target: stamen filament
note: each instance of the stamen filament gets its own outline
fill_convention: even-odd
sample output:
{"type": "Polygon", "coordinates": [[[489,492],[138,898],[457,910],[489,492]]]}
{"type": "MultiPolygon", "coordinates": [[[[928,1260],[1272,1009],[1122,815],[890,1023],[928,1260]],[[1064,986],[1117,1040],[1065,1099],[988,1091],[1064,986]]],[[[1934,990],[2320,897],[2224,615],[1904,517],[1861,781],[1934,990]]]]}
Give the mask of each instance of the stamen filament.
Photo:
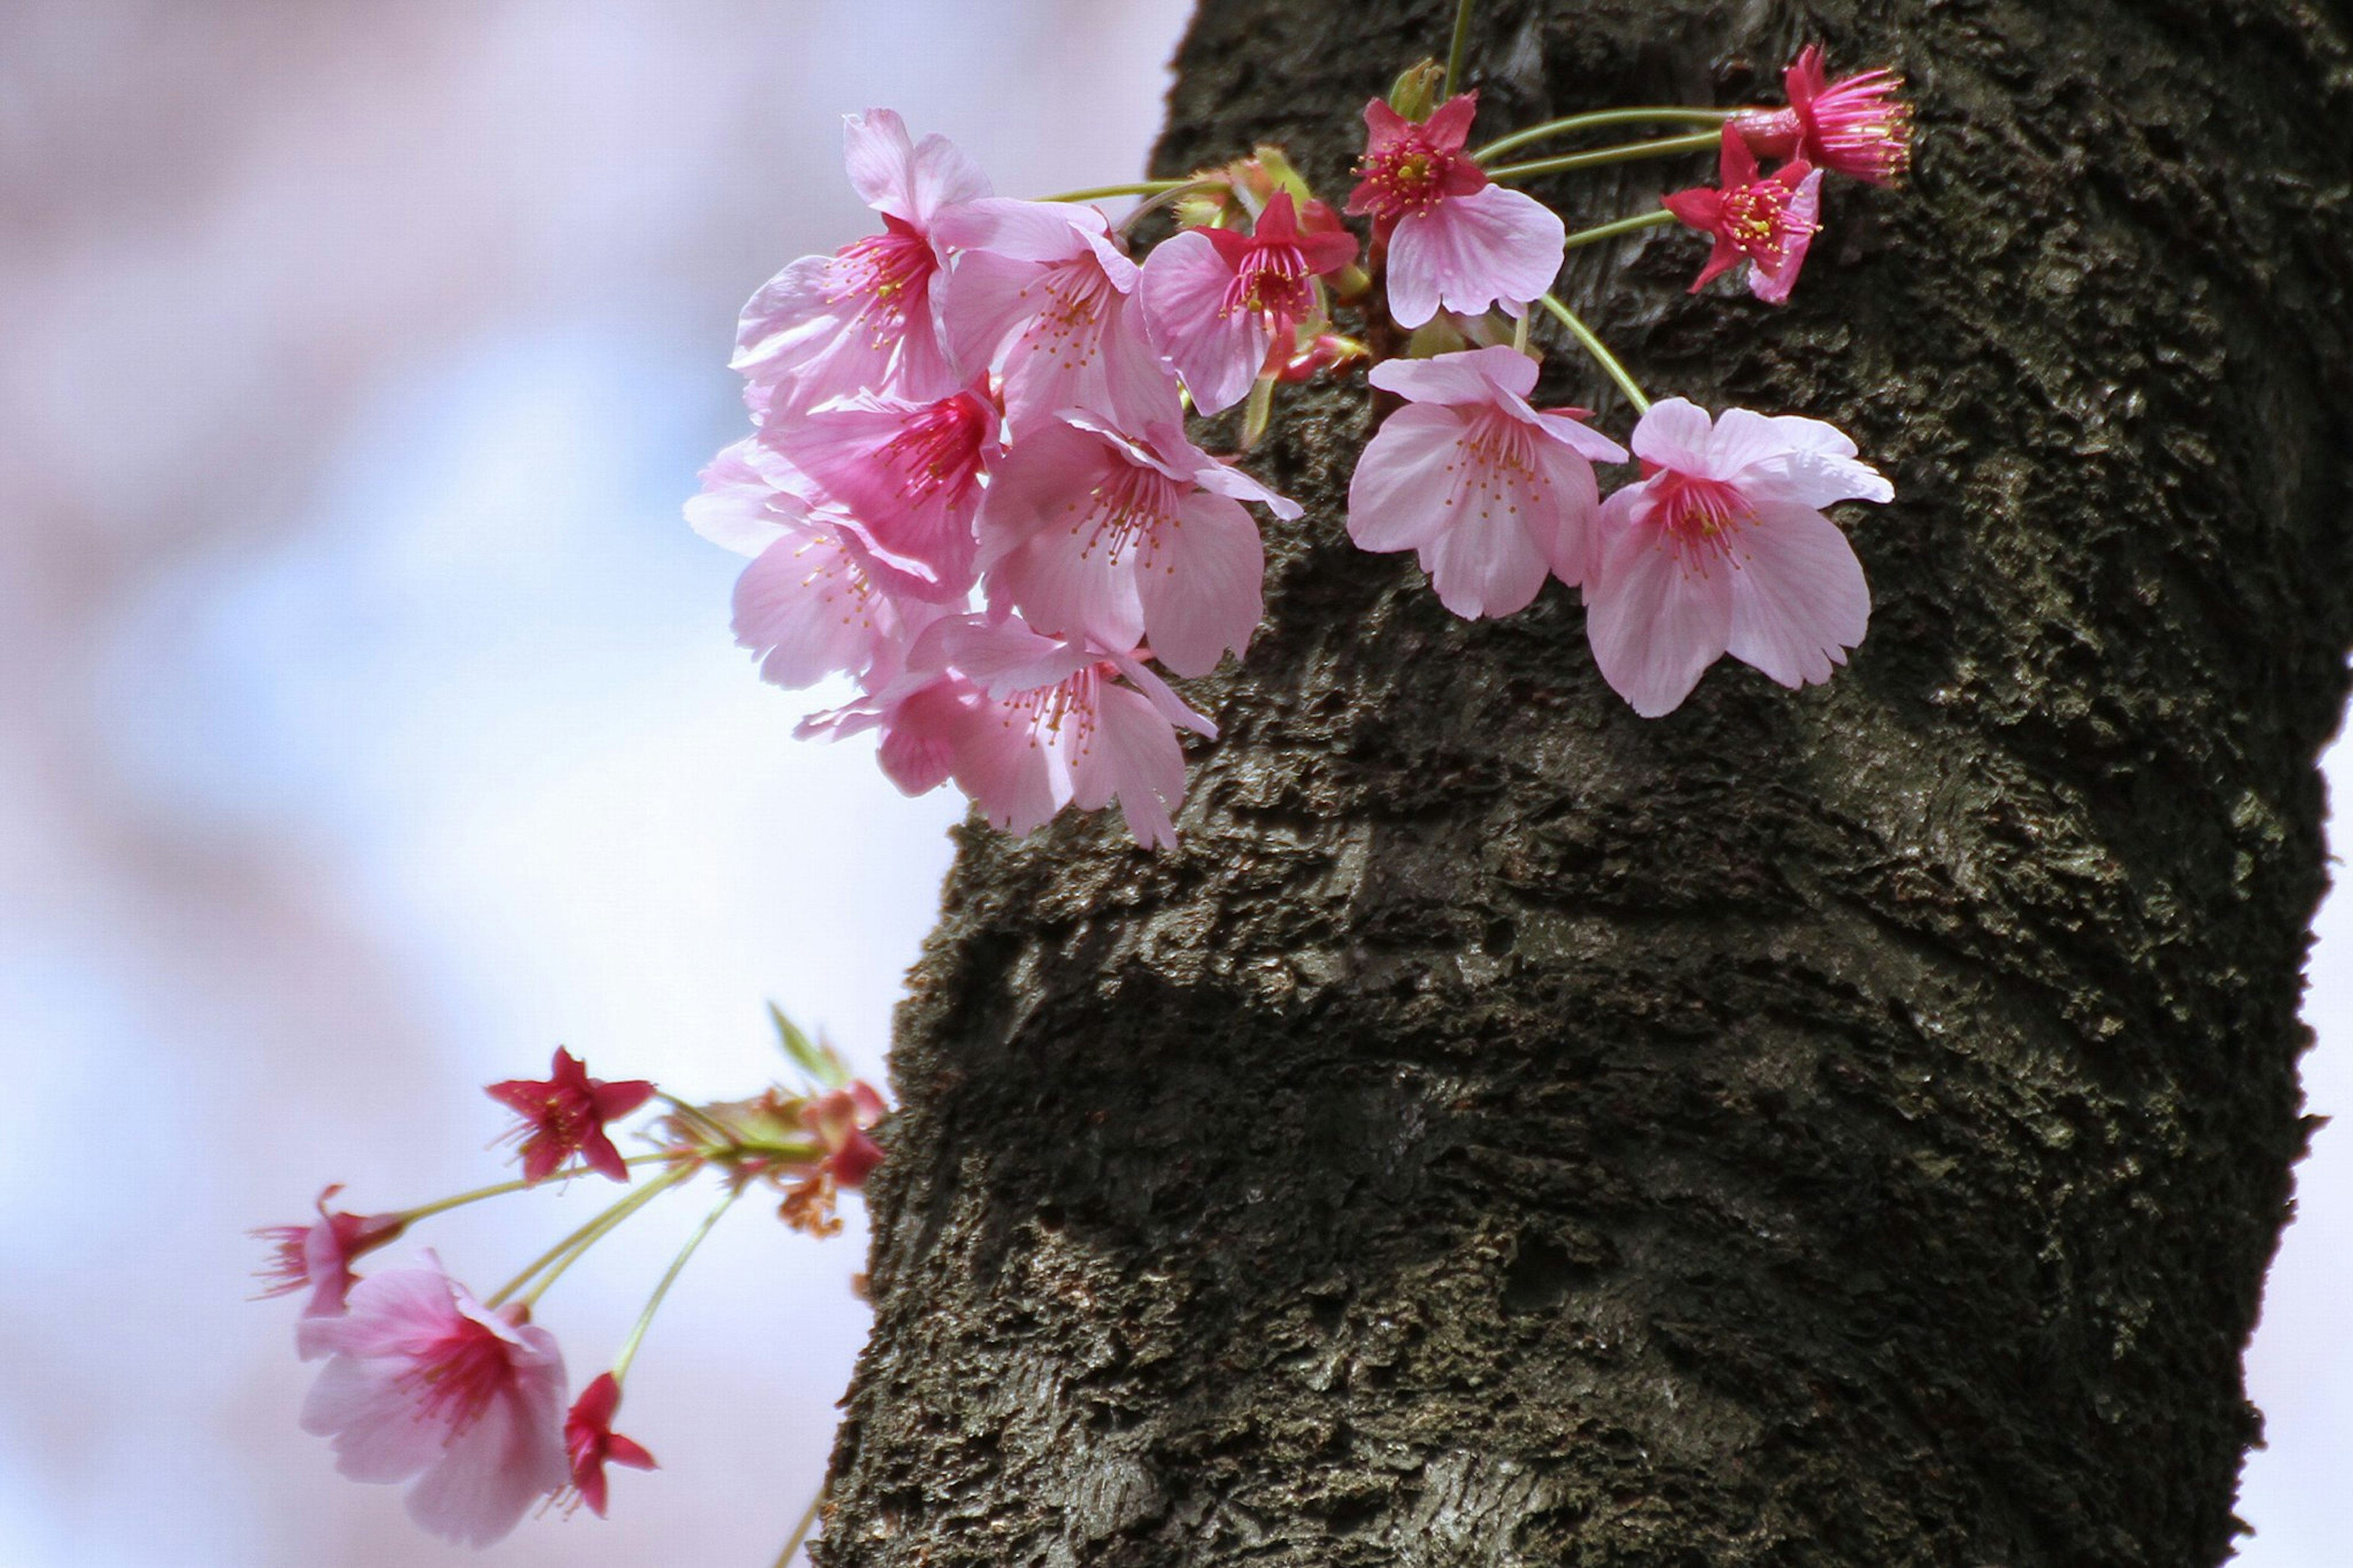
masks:
{"type": "Polygon", "coordinates": [[[692,1255],[717,1223],[741,1195],[744,1189],[739,1186],[726,1194],[704,1217],[677,1254],[651,1294],[609,1370],[617,1384],[622,1382],[659,1306],[692,1255]]]}
{"type": "Polygon", "coordinates": [[[1718,131],[1617,145],[1550,158],[1504,165],[1486,171],[1492,180],[1527,178],[1655,157],[1664,157],[1716,149],[1721,145],[1722,132],[1718,131]]]}
{"type": "Polygon", "coordinates": [[[1482,163],[1504,153],[1554,136],[1624,124],[1685,123],[1717,125],[1738,110],[1663,106],[1651,106],[1589,112],[1543,122],[1502,137],[1471,153],[1472,160],[1482,163]]]}
{"type": "Polygon", "coordinates": [[[1623,365],[1591,330],[1552,293],[1546,293],[1538,301],[1571,333],[1615,383],[1639,414],[1648,412],[1651,404],[1623,365]]]}

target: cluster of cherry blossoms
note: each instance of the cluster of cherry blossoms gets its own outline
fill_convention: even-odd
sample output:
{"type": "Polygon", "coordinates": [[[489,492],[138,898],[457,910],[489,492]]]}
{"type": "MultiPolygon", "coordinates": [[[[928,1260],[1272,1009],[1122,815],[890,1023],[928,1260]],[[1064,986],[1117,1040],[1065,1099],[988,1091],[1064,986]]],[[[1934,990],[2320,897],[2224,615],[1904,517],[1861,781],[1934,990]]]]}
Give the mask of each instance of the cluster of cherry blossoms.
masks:
{"type": "Polygon", "coordinates": [[[1737,268],[1758,300],[1786,301],[1819,226],[1826,173],[1891,185],[1909,164],[1909,110],[1885,69],[1831,83],[1813,47],[1787,70],[1785,107],[1612,110],[1553,121],[1470,149],[1476,99],[1427,63],[1365,110],[1368,137],[1345,213],[1369,221],[1365,242],[1275,149],[1194,175],[1035,201],[1001,198],[962,153],[879,109],[847,119],[847,170],[882,231],[780,271],[748,303],[737,342],[754,431],[716,458],[687,515],[704,536],[753,558],[734,590],[734,632],[786,689],[848,676],[856,698],[802,722],[804,736],[876,731],[884,773],[910,795],[954,781],[998,828],[1026,834],[1064,807],[1118,805],[1139,844],[1168,847],[1185,785],[1180,729],[1214,740],[1217,726],[1169,687],[1243,655],[1263,610],[1261,521],[1297,521],[1302,509],[1188,436],[1185,418],[1245,405],[1244,449],[1266,429],[1281,385],[1368,367],[1370,386],[1398,400],[1357,464],[1346,530],[1367,551],[1414,551],[1442,603],[1466,618],[1515,613],[1552,578],[1582,590],[1599,670],[1641,715],[1667,714],[1726,653],[1789,688],[1825,680],[1865,634],[1870,595],[1855,554],[1823,507],[1893,494],[1844,436],[1820,421],[1648,400],[1623,367],[1550,290],[1568,248],[1678,221],[1714,239],[1693,288],[1737,268]],[[1719,154],[1719,184],[1665,194],[1659,209],[1579,232],[1509,181],[1706,149],[1719,154]],[[1592,353],[1640,415],[1626,447],[1589,426],[1584,410],[1535,408],[1527,312],[1539,303],[1592,353]],[[1658,121],[1709,130],[1507,164],[1500,154],[1540,139],[1658,121]],[[1127,238],[1143,213],[1173,203],[1181,226],[1137,261],[1127,238]],[[1633,462],[1641,476],[1603,499],[1594,466],[1633,462]],[[1149,198],[1118,225],[1092,201],[1129,194],[1149,198]]]}
{"type": "Polygon", "coordinates": [[[662,1299],[721,1215],[754,1184],[776,1190],[786,1223],[818,1237],[838,1233],[837,1194],[861,1186],[883,1156],[868,1131],[886,1111],[880,1095],[778,1013],[775,1016],[785,1052],[809,1079],[796,1092],[775,1087],[753,1100],[695,1105],[661,1094],[650,1081],[601,1081],[559,1047],[547,1079],[502,1081],[487,1091],[518,1116],[509,1136],[521,1143],[522,1177],[404,1210],[362,1215],[329,1207],[341,1186],[321,1192],[315,1221],[257,1232],[272,1247],[262,1295],[307,1294],[296,1333],[299,1355],[324,1363],[301,1415],[304,1429],[331,1440],[339,1471],[356,1481],[408,1484],[406,1509],[426,1530],[452,1542],[480,1547],[504,1537],[534,1505],[607,1510],[607,1467],[656,1468],[647,1448],[612,1428],[629,1367],[662,1299]],[[609,1366],[567,1403],[566,1363],[553,1334],[532,1321],[537,1300],[573,1264],[642,1207],[708,1170],[723,1194],[685,1243],[609,1366]],[[411,1265],[358,1276],[353,1266],[427,1218],[475,1202],[593,1173],[632,1187],[488,1297],[479,1299],[427,1249],[411,1265]],[[649,1151],[625,1157],[607,1129],[658,1100],[668,1110],[642,1130],[649,1151]],[[631,1184],[634,1168],[651,1167],[648,1181],[631,1184]]]}

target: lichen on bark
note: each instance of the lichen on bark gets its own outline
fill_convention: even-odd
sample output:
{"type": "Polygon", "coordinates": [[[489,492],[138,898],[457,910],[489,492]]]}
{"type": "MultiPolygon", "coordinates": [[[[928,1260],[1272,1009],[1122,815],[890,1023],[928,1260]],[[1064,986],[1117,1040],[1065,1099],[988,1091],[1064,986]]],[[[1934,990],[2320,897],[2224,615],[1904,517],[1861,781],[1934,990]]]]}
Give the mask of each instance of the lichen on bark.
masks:
{"type": "MultiPolygon", "coordinates": [[[[2299,1150],[2297,974],[2323,873],[2316,753],[2340,713],[2353,621],[2353,58],[2341,6],[1936,0],[1747,5],[1482,3],[1472,56],[1483,136],[1583,106],[1769,96],[1779,61],[1818,37],[1841,68],[1893,60],[1911,76],[1922,144],[1909,190],[1839,189],[1792,305],[1684,295],[1695,242],[1659,230],[1573,256],[1567,292],[1657,391],[1832,419],[1897,483],[1894,505],[1842,513],[1874,587],[1874,625],[1849,671],[1799,695],[1725,664],[1668,720],[1639,721],[1597,679],[1572,591],[1498,622],[1451,618],[1406,558],[1356,552],[1342,531],[1346,479],[1371,417],[1360,385],[1292,399],[1259,465],[1309,516],[1271,531],[1268,617],[1243,666],[1190,687],[1225,731],[1194,754],[1177,852],[1138,852],[1115,822],[1067,817],[1023,842],[969,827],[899,1028],[889,1158],[873,1188],[875,1334],[849,1394],[820,1563],[902,1564],[2213,1564],[2226,1554],[2238,1458],[2256,1430],[2237,1368],[2299,1150]]],[[[1181,51],[1160,173],[1282,142],[1322,191],[1343,192],[1364,100],[1446,36],[1442,0],[1208,0],[1181,51]]],[[[1641,165],[1541,192],[1584,222],[1641,209],[1672,175],[1641,165]]],[[[1565,348],[1546,363],[1546,391],[1625,424],[1600,379],[1565,348]]]]}

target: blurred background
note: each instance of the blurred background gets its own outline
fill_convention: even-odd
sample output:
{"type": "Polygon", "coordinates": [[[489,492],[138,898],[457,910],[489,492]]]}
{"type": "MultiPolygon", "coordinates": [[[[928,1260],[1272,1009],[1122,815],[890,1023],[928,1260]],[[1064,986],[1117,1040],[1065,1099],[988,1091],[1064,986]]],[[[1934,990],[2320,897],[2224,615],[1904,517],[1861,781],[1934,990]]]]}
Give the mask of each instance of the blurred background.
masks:
{"type": "MultiPolygon", "coordinates": [[[[728,351],[739,303],[786,258],[842,245],[871,226],[839,171],[839,114],[885,105],[961,144],[1012,195],[1118,181],[1141,170],[1188,0],[13,0],[0,11],[0,1058],[12,1104],[0,1165],[0,1568],[283,1568],[768,1563],[818,1483],[865,1313],[849,1290],[864,1237],[811,1243],[747,1203],[717,1231],[650,1334],[619,1424],[663,1460],[660,1474],[615,1473],[613,1520],[543,1518],[482,1555],[439,1546],[406,1522],[397,1489],[345,1484],[295,1421],[311,1373],[290,1353],[294,1302],[248,1305],[257,1225],[300,1222],[329,1179],[361,1210],[403,1206],[501,1175],[503,1114],[478,1086],[543,1072],[559,1041],[607,1078],[650,1076],[689,1096],[746,1093],[777,1068],[762,1002],[781,1001],[879,1079],[891,1005],[934,911],[955,797],[900,798],[867,752],[791,742],[793,718],[828,698],[765,689],[725,630],[736,559],[692,537],[677,516],[700,466],[744,426],[728,351]]],[[[2250,1368],[2273,1437],[2246,1470],[2247,1562],[2275,1568],[2340,1563],[2353,1436],[2353,1350],[2337,1315],[2353,1282],[2353,1133],[2320,1133],[2250,1368]]],[[[700,1205],[659,1206],[566,1277],[543,1307],[583,1382],[606,1362],[700,1205]]],[[[587,1184],[466,1210],[425,1233],[454,1271],[486,1290],[599,1201],[587,1184]]],[[[2313,1108],[2353,1105],[2353,911],[2332,907],[2312,961],[2313,1108]]]]}

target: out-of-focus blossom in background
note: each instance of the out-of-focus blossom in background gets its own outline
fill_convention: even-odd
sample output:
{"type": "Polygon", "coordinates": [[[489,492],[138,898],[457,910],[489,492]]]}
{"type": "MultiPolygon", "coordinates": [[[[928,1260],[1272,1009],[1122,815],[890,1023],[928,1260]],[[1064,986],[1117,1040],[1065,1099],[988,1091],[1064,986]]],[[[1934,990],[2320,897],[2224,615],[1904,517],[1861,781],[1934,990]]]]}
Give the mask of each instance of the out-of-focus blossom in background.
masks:
{"type": "MultiPolygon", "coordinates": [[[[615,1495],[611,1521],[550,1515],[478,1558],[410,1527],[396,1489],[341,1484],[328,1447],[296,1426],[310,1367],[291,1354],[292,1303],[245,1304],[267,1250],[245,1233],[340,1180],[354,1213],[384,1213],[499,1177],[503,1114],[479,1086],[533,1074],[561,1042],[617,1079],[650,1078],[690,1098],[731,1091],[774,1070],[767,996],[827,1026],[875,1078],[901,973],[934,913],[955,799],[902,800],[855,742],[797,744],[793,720],[849,692],[765,687],[727,628],[733,563],[677,521],[698,469],[744,420],[729,353],[743,300],[786,260],[851,242],[873,219],[840,180],[840,115],[888,102],[1026,195],[1140,174],[1186,0],[16,0],[0,16],[0,1053],[16,1107],[0,1150],[0,1563],[14,1568],[389,1568],[452,1563],[575,1565],[768,1562],[818,1479],[865,1313],[847,1288],[863,1239],[818,1246],[747,1210],[720,1227],[665,1310],[629,1382],[629,1429],[665,1466],[615,1495]]],[[[2274,1447],[2249,1467],[2250,1563],[2311,1568],[2341,1542],[2336,1481],[2353,1446],[2353,1361],[2337,1318],[2353,1222],[2324,1131],[2253,1363],[2274,1447]]],[[[617,1235],[541,1306],[583,1368],[608,1355],[691,1220],[677,1213],[617,1235]]],[[[582,1218],[601,1184],[572,1183],[437,1219],[433,1246],[461,1274],[530,1254],[582,1218]]],[[[2338,912],[2314,961],[2315,1109],[2346,1108],[2353,934],[2338,912]]]]}

